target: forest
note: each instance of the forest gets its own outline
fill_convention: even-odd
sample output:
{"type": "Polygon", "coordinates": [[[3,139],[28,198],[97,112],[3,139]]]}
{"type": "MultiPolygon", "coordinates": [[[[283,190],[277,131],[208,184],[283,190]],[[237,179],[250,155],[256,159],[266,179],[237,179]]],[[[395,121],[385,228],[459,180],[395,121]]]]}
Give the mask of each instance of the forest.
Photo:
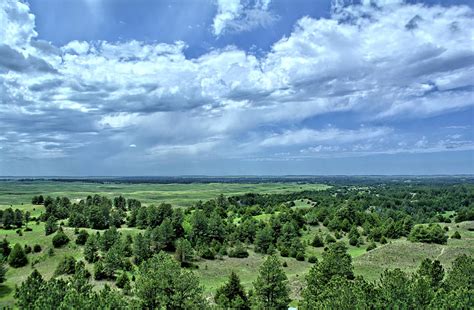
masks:
{"type": "Polygon", "coordinates": [[[292,191],[265,193],[252,192],[230,195],[222,193],[211,199],[194,201],[187,207],[175,206],[166,202],[144,203],[139,199],[120,194],[115,196],[95,194],[80,199],[66,196],[51,196],[46,192],[34,195],[27,204],[16,208],[10,206],[0,209],[2,232],[8,232],[0,243],[1,264],[0,281],[7,282],[12,270],[32,269],[23,279],[15,279],[12,305],[21,309],[68,309],[75,308],[98,309],[204,309],[286,309],[291,306],[300,309],[434,308],[443,309],[473,308],[474,304],[474,250],[472,246],[474,235],[474,185],[461,183],[418,182],[412,185],[401,182],[389,184],[373,181],[369,184],[353,185],[342,183],[316,189],[306,188],[300,191],[297,183],[292,191]],[[422,255],[411,263],[416,266],[410,270],[388,266],[375,275],[358,271],[354,259],[368,259],[374,254],[392,246],[411,244],[425,248],[442,246],[440,255],[422,255]],[[253,277],[242,282],[240,268],[254,262],[255,257],[260,257],[253,277]],[[214,278],[204,279],[212,270],[214,262],[221,262],[226,276],[218,281],[214,278]],[[52,275],[43,275],[36,267],[50,261],[55,261],[52,275]],[[302,266],[296,275],[288,271],[302,266]],[[449,259],[440,259],[445,252],[449,252],[449,259]],[[37,234],[36,238],[25,239],[31,233],[37,234]]]}

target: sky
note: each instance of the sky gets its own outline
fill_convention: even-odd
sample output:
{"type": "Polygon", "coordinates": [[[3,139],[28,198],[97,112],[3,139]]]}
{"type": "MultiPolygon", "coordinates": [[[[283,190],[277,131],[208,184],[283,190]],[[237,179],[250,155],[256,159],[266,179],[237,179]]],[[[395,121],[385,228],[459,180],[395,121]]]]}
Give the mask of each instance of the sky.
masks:
{"type": "Polygon", "coordinates": [[[199,0],[1,0],[0,5],[0,176],[13,176],[302,175],[351,174],[474,174],[474,3],[469,0],[199,0]]]}

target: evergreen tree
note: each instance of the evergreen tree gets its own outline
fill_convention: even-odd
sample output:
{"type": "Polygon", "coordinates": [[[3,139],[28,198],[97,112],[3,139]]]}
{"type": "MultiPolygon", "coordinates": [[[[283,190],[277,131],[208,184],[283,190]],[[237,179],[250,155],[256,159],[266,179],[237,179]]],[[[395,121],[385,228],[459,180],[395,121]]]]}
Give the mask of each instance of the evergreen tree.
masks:
{"type": "Polygon", "coordinates": [[[250,309],[248,298],[244,289],[240,282],[239,276],[232,271],[229,277],[228,282],[221,287],[217,289],[216,293],[214,298],[216,303],[220,308],[225,309],[238,309],[243,310],[250,309]]]}
{"type": "Polygon", "coordinates": [[[98,254],[98,246],[97,237],[94,235],[90,235],[92,236],[89,236],[85,244],[84,249],[84,259],[89,263],[93,263],[97,261],[99,257],[98,254]]]}
{"type": "Polygon", "coordinates": [[[199,283],[198,278],[191,272],[183,269],[167,254],[160,252],[159,254],[146,261],[140,265],[136,282],[136,294],[139,299],[141,308],[154,309],[158,309],[162,308],[169,309],[201,309],[205,308],[205,301],[203,295],[203,290],[199,283]]]}
{"type": "Polygon", "coordinates": [[[268,250],[273,243],[273,232],[271,228],[267,225],[261,229],[257,231],[255,239],[255,251],[258,253],[268,254],[268,250]]]}
{"type": "Polygon", "coordinates": [[[27,256],[24,252],[23,247],[19,244],[17,242],[13,248],[9,256],[8,257],[8,261],[9,265],[15,268],[17,268],[25,266],[28,262],[27,256]]]}
{"type": "Polygon", "coordinates": [[[267,257],[267,258],[260,268],[257,280],[253,283],[255,291],[255,300],[257,308],[268,309],[287,309],[288,305],[290,301],[288,283],[287,277],[282,267],[280,262],[276,256],[272,255],[267,257]]]}
{"type": "Polygon", "coordinates": [[[51,234],[52,234],[57,231],[58,227],[56,222],[56,218],[53,216],[49,216],[45,224],[45,235],[47,236],[51,234]]]}
{"type": "Polygon", "coordinates": [[[186,239],[179,239],[176,244],[175,257],[178,262],[183,266],[187,265],[192,259],[193,257],[193,249],[190,242],[186,239]]]}

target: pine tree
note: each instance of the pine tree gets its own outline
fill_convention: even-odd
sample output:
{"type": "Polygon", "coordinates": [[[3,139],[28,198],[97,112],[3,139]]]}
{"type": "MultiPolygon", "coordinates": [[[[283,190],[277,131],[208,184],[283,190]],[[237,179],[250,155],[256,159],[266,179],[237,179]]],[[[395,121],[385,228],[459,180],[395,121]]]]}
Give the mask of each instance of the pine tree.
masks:
{"type": "Polygon", "coordinates": [[[87,262],[92,263],[96,262],[98,259],[98,245],[97,238],[95,235],[91,235],[87,240],[85,244],[84,251],[84,257],[87,262]]]}
{"type": "Polygon", "coordinates": [[[16,243],[8,258],[8,261],[9,265],[15,268],[21,267],[25,266],[28,262],[27,256],[26,255],[23,250],[23,248],[20,244],[16,243]]]}
{"type": "Polygon", "coordinates": [[[257,280],[253,283],[255,291],[255,300],[257,308],[270,309],[286,309],[290,301],[288,283],[287,277],[277,257],[272,255],[267,258],[260,268],[257,280]]]}
{"type": "Polygon", "coordinates": [[[221,287],[217,289],[215,297],[215,301],[218,306],[224,309],[238,309],[242,310],[246,309],[250,309],[248,298],[238,276],[232,271],[229,277],[228,282],[221,287]]]}

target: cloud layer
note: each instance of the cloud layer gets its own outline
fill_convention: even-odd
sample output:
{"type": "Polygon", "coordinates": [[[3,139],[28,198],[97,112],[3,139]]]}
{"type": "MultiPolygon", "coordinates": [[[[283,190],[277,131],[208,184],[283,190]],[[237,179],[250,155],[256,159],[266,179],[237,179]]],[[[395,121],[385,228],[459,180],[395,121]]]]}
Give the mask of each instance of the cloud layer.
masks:
{"type": "MultiPolygon", "coordinates": [[[[297,158],[311,156],[392,153],[396,150],[427,152],[473,148],[472,136],[463,129],[444,129],[439,132],[444,135],[419,136],[417,132],[397,125],[401,120],[419,120],[473,108],[474,53],[473,49],[474,13],[468,6],[430,6],[392,1],[364,1],[359,6],[335,1],[331,17],[318,19],[305,16],[298,21],[290,35],[274,43],[270,51],[259,57],[234,46],[214,50],[195,58],[185,57],[186,43],[178,41],[173,44],[142,42],[73,41],[61,47],[37,39],[35,20],[27,4],[13,0],[7,0],[0,3],[0,144],[3,163],[15,159],[80,158],[91,156],[100,160],[163,160],[192,157],[221,158],[297,158]],[[331,114],[342,120],[334,124],[327,120],[331,114]]],[[[276,16],[270,11],[271,1],[248,2],[220,0],[211,29],[217,37],[235,31],[246,31],[259,26],[269,25],[276,16]]]]}

